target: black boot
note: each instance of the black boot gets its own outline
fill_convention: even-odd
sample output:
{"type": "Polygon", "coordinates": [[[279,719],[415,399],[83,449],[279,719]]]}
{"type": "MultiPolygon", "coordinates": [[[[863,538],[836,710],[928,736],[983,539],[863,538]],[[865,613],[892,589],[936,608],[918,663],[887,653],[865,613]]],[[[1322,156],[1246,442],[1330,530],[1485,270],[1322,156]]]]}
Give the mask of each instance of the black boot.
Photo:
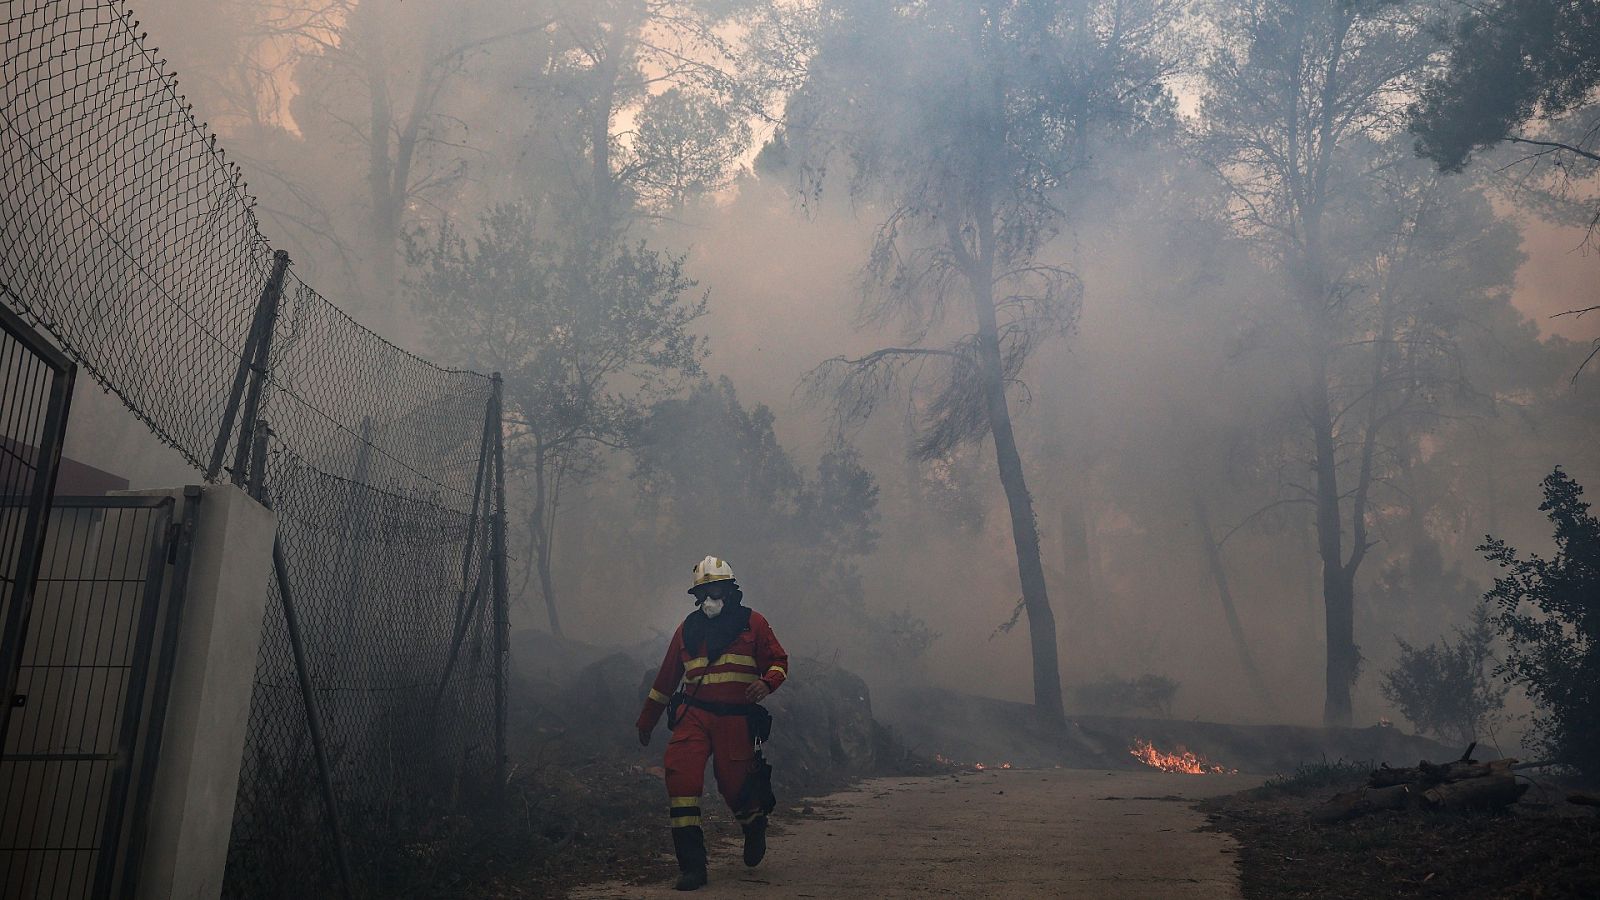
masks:
{"type": "Polygon", "coordinates": [[[749,867],[755,867],[763,860],[766,850],[766,844],[767,816],[758,814],[750,823],[742,825],[744,836],[744,846],[743,855],[744,863],[749,867]]]}
{"type": "Polygon", "coordinates": [[[672,827],[673,842],[680,870],[680,875],[674,886],[675,891],[692,891],[708,884],[706,852],[702,828],[698,826],[672,827]]]}

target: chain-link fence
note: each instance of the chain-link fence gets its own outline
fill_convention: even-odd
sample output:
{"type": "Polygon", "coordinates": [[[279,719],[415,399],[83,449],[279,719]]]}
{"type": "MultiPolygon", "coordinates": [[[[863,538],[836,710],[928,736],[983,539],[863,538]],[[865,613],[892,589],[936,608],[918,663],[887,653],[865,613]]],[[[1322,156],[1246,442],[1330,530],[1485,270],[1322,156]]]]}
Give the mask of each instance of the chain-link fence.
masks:
{"type": "Polygon", "coordinates": [[[316,896],[336,888],[343,846],[354,883],[375,886],[389,859],[437,817],[492,785],[503,762],[504,607],[503,548],[503,492],[493,459],[499,440],[498,382],[476,373],[438,368],[363,328],[294,276],[259,232],[241,176],[188,108],[165,64],[143,42],[130,8],[117,0],[0,0],[0,194],[0,286],[5,299],[57,339],[82,367],[208,477],[249,485],[279,514],[281,568],[263,634],[229,861],[228,894],[316,896]]]}

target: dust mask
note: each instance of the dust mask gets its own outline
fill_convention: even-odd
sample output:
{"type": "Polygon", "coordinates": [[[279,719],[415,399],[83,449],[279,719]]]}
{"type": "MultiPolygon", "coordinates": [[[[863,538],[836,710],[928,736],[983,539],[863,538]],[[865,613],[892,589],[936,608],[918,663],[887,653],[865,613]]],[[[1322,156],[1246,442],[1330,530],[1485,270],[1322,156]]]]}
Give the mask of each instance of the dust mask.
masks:
{"type": "Polygon", "coordinates": [[[701,604],[701,609],[708,619],[717,617],[723,609],[723,601],[720,599],[707,597],[701,604]]]}

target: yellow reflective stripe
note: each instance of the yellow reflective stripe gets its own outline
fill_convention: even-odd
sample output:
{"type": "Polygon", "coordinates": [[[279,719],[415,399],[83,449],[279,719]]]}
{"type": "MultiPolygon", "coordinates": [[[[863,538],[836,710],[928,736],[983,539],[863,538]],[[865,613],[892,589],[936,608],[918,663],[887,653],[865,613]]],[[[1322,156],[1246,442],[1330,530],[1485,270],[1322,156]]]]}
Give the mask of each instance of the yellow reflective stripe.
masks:
{"type": "Polygon", "coordinates": [[[701,800],[700,796],[687,796],[683,797],[669,797],[670,823],[672,827],[680,827],[701,825],[701,817],[699,810],[701,800]],[[677,810],[694,809],[692,814],[678,815],[677,810]]]}
{"type": "Polygon", "coordinates": [[[757,664],[754,657],[747,655],[725,653],[713,663],[708,663],[707,657],[698,657],[688,660],[684,664],[685,670],[725,665],[745,665],[754,668],[757,664]]]}
{"type": "Polygon", "coordinates": [[[753,682],[758,680],[758,676],[754,673],[740,672],[722,672],[705,675],[701,682],[705,684],[713,684],[733,682],[753,682]]]}
{"type": "Polygon", "coordinates": [[[777,672],[786,678],[787,672],[782,666],[774,665],[767,670],[768,673],[777,672]]]}
{"type": "Polygon", "coordinates": [[[669,702],[669,697],[652,688],[649,692],[648,699],[660,704],[665,705],[669,702]]]}
{"type": "Polygon", "coordinates": [[[685,677],[683,681],[685,685],[714,684],[736,682],[742,682],[747,683],[759,680],[759,676],[753,672],[728,671],[685,677]]]}

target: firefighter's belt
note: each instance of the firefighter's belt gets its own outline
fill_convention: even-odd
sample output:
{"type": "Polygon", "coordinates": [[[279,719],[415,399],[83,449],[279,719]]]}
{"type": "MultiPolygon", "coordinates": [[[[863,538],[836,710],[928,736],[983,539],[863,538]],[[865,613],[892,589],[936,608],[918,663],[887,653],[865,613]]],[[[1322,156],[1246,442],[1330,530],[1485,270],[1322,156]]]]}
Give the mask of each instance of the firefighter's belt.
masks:
{"type": "Polygon", "coordinates": [[[702,700],[692,696],[685,695],[683,700],[687,705],[721,716],[729,716],[740,715],[747,716],[754,715],[756,710],[764,708],[757,704],[733,704],[702,700]]]}
{"type": "Polygon", "coordinates": [[[685,705],[700,709],[719,716],[741,715],[747,717],[753,743],[759,746],[770,738],[772,719],[771,712],[759,703],[734,704],[703,700],[687,694],[680,690],[673,695],[668,706],[668,728],[673,730],[681,716],[679,710],[685,705]]]}

